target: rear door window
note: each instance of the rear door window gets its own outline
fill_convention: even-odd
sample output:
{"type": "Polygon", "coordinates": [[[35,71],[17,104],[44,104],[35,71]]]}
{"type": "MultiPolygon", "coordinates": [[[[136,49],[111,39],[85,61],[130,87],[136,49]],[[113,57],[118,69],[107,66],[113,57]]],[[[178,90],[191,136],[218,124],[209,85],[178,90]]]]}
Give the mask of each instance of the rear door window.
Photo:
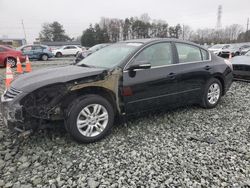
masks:
{"type": "Polygon", "coordinates": [[[192,45],[180,43],[176,43],[176,46],[178,54],[179,59],[179,63],[186,63],[193,62],[202,61],[202,57],[201,52],[199,47],[196,47],[192,45]]]}

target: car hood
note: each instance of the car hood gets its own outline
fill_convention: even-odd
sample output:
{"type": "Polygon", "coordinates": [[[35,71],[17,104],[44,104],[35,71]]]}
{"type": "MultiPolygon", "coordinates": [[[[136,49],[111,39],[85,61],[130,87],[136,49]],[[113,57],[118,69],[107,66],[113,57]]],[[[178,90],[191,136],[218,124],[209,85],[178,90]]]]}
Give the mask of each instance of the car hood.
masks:
{"type": "Polygon", "coordinates": [[[17,77],[12,83],[11,86],[12,87],[23,92],[30,92],[47,85],[58,83],[63,83],[74,80],[86,77],[91,76],[97,75],[101,73],[106,69],[102,68],[98,68],[86,67],[70,65],[69,66],[55,67],[43,69],[29,73],[26,73],[17,77]]]}
{"type": "Polygon", "coordinates": [[[244,65],[242,64],[250,65],[250,56],[237,56],[233,58],[232,59],[232,64],[237,65],[235,64],[240,64],[244,65]]]}

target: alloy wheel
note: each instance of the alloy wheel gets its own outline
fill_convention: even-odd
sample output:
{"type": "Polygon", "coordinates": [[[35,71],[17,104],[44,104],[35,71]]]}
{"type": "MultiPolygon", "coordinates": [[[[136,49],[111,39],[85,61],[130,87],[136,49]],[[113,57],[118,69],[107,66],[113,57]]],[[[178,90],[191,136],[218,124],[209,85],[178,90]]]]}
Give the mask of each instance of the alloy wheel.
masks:
{"type": "Polygon", "coordinates": [[[7,61],[7,62],[11,67],[15,67],[16,66],[16,62],[15,59],[11,58],[10,57],[7,61]]]}
{"type": "Polygon", "coordinates": [[[212,104],[212,105],[217,103],[220,97],[220,93],[221,93],[219,84],[218,83],[214,83],[212,84],[211,84],[208,90],[207,98],[209,103],[212,104]]]}
{"type": "Polygon", "coordinates": [[[77,127],[80,133],[85,136],[88,137],[93,137],[97,136],[103,132],[103,131],[106,127],[108,123],[109,117],[107,109],[102,105],[98,104],[90,104],[82,109],[79,114],[77,118],[77,127]]]}

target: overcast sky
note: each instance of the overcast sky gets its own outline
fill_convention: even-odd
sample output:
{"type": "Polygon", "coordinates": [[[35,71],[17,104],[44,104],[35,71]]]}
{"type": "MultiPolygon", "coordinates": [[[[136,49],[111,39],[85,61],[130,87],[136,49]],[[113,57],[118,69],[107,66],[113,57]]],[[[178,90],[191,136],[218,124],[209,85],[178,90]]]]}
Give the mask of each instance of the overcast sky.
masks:
{"type": "Polygon", "coordinates": [[[178,23],[190,25],[194,29],[211,27],[209,28],[214,28],[216,24],[217,9],[219,5],[223,5],[222,16],[222,26],[238,23],[246,28],[247,18],[250,17],[250,0],[0,0],[0,37],[4,36],[19,38],[24,36],[22,28],[21,21],[23,18],[28,41],[30,44],[36,38],[37,38],[41,28],[42,23],[47,22],[59,21],[64,27],[67,34],[71,37],[76,37],[81,35],[82,31],[87,28],[89,24],[99,22],[100,17],[119,18],[123,19],[127,17],[135,16],[139,16],[144,13],[148,13],[152,19],[161,19],[167,21],[170,25],[174,25],[178,23]]]}

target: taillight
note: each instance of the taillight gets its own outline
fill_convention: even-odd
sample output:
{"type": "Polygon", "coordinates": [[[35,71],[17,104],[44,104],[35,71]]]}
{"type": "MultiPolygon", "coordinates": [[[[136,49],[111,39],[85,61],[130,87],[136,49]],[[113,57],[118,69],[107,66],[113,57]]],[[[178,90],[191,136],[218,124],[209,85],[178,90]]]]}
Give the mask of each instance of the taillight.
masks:
{"type": "Polygon", "coordinates": [[[233,66],[231,62],[228,60],[224,59],[224,61],[231,69],[232,70],[233,70],[233,66]]]}

